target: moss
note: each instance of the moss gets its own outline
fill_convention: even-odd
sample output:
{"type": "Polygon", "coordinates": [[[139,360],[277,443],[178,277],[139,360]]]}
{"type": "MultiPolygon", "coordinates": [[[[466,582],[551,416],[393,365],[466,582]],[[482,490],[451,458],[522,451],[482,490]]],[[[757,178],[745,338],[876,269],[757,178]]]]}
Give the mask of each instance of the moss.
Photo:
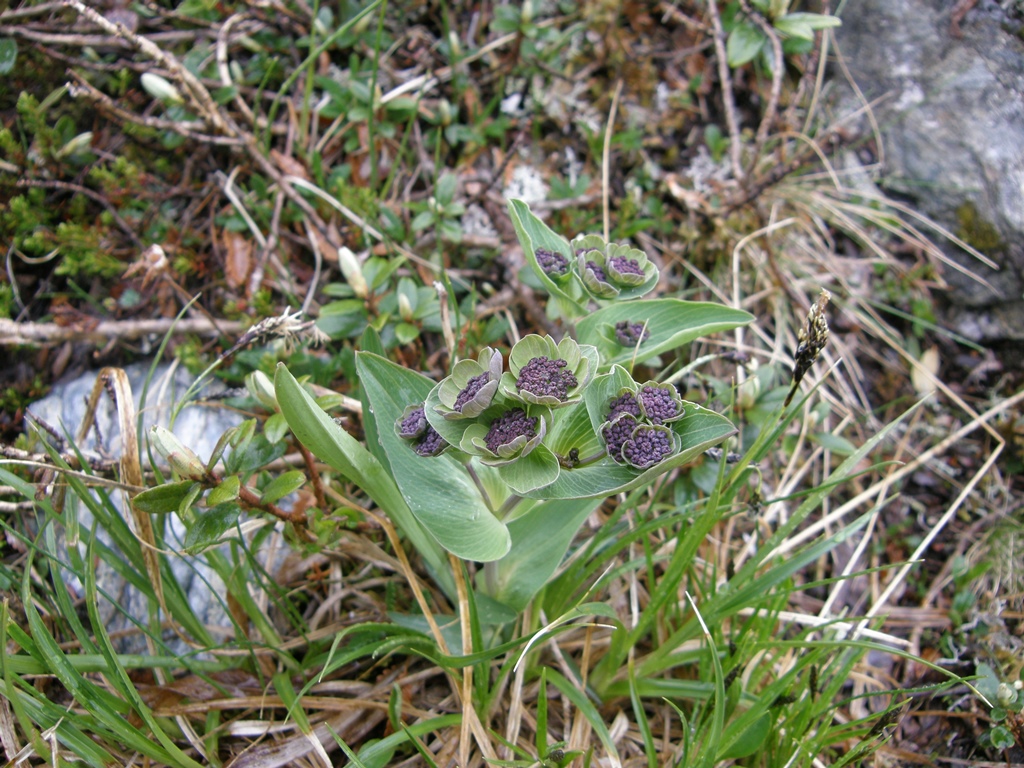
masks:
{"type": "Polygon", "coordinates": [[[981,217],[975,205],[971,201],[966,201],[957,208],[956,212],[959,224],[957,235],[970,246],[987,255],[999,252],[1005,249],[1005,244],[995,226],[990,222],[981,217]]]}

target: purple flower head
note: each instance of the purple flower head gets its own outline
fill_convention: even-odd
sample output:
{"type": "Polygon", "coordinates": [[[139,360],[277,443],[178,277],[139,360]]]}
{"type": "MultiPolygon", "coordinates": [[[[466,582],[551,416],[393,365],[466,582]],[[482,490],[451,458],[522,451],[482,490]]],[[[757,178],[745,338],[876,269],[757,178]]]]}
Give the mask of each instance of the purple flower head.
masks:
{"type": "Polygon", "coordinates": [[[443,452],[449,445],[433,427],[426,420],[423,403],[408,406],[395,424],[396,435],[404,439],[413,441],[413,449],[418,455],[426,457],[435,456],[443,452]]]}
{"type": "Polygon", "coordinates": [[[615,337],[619,344],[625,347],[633,347],[650,337],[650,330],[646,328],[644,323],[625,321],[621,321],[615,324],[615,337]]]}
{"type": "Polygon", "coordinates": [[[608,257],[607,264],[607,271],[611,283],[622,286],[635,286],[643,284],[648,278],[638,259],[620,255],[608,257]]]}
{"type": "Polygon", "coordinates": [[[571,244],[577,259],[577,271],[588,291],[597,299],[608,299],[618,297],[621,292],[623,298],[636,298],[652,290],[657,283],[658,270],[642,251],[625,244],[609,243],[597,235],[584,235],[573,240],[571,244]]]}
{"type": "Polygon", "coordinates": [[[489,424],[475,423],[469,425],[463,435],[460,446],[464,452],[481,457],[486,464],[497,466],[510,463],[534,450],[542,441],[547,431],[550,412],[544,408],[537,408],[533,415],[529,415],[524,408],[518,407],[508,410],[491,420],[489,424]]]}
{"type": "Polygon", "coordinates": [[[540,405],[556,408],[579,402],[582,396],[582,390],[591,379],[597,366],[597,352],[595,348],[587,345],[581,346],[568,336],[557,344],[550,336],[529,335],[517,342],[509,355],[509,370],[502,375],[499,387],[502,394],[512,400],[532,405],[540,405]]]}
{"type": "Polygon", "coordinates": [[[616,256],[608,259],[608,266],[612,269],[622,274],[630,274],[643,276],[643,270],[636,259],[632,259],[622,256],[616,256]]]}
{"type": "Polygon", "coordinates": [[[628,413],[621,413],[617,417],[603,425],[601,429],[601,435],[605,442],[607,453],[616,463],[623,463],[622,449],[624,444],[630,439],[639,422],[635,417],[628,413]]]}
{"type": "Polygon", "coordinates": [[[462,360],[455,364],[451,375],[441,382],[437,391],[437,398],[441,403],[434,409],[447,420],[451,421],[475,418],[490,406],[498,389],[503,366],[502,354],[486,346],[479,354],[477,360],[462,360]]]}
{"type": "Polygon", "coordinates": [[[450,445],[433,427],[428,425],[424,434],[413,446],[414,451],[419,455],[423,457],[432,457],[440,454],[450,445]]]}
{"type": "Polygon", "coordinates": [[[566,370],[568,363],[563,359],[552,360],[545,356],[539,356],[531,359],[521,370],[515,386],[520,390],[528,392],[539,397],[550,396],[564,402],[568,399],[568,391],[578,386],[578,382],[576,378],[570,371],[566,370]]]}
{"type": "Polygon", "coordinates": [[[633,390],[623,390],[620,395],[610,401],[609,407],[610,411],[607,418],[608,421],[614,421],[617,416],[624,413],[629,414],[638,419],[642,417],[641,409],[633,390]]]}
{"type": "Polygon", "coordinates": [[[535,256],[538,264],[541,268],[543,272],[552,278],[561,278],[567,276],[570,270],[568,259],[560,253],[543,248],[535,248],[535,256]]]}
{"type": "Polygon", "coordinates": [[[400,438],[412,440],[420,437],[425,433],[429,426],[426,420],[424,410],[423,404],[408,406],[396,423],[396,432],[400,438]]]}
{"type": "Polygon", "coordinates": [[[683,403],[674,387],[670,384],[659,384],[650,382],[642,386],[638,394],[639,403],[645,418],[656,425],[668,423],[682,418],[685,414],[683,403]]]}
{"type": "Polygon", "coordinates": [[[490,378],[488,373],[483,373],[470,379],[465,387],[459,392],[454,405],[454,410],[462,412],[463,408],[475,397],[488,382],[490,378]]]}
{"type": "Polygon", "coordinates": [[[487,449],[498,455],[502,448],[507,448],[515,445],[518,440],[524,444],[536,436],[539,417],[529,417],[523,409],[517,407],[507,412],[493,421],[484,439],[487,449]]]}
{"type": "Polygon", "coordinates": [[[676,439],[669,428],[662,426],[640,425],[634,429],[631,436],[622,444],[621,451],[622,459],[631,466],[637,469],[647,469],[659,463],[676,452],[676,439]]]}

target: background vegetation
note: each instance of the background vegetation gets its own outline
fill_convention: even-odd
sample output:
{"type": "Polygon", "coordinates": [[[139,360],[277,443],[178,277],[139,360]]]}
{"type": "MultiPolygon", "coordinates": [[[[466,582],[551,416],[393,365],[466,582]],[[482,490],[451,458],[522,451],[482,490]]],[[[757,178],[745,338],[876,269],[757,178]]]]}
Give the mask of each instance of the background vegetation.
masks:
{"type": "Polygon", "coordinates": [[[28,2],[0,13],[0,232],[7,282],[0,286],[4,429],[0,738],[9,760],[166,765],[496,764],[799,765],[952,758],[1020,761],[1021,725],[1021,422],[1017,373],[1001,373],[987,352],[944,330],[935,306],[949,262],[936,240],[977,251],[878,191],[873,136],[828,109],[833,19],[825,8],[778,0],[724,3],[208,2],[68,3],[28,2]],[[570,331],[566,315],[529,268],[506,209],[507,198],[526,198],[557,234],[595,233],[640,247],[660,269],[657,296],[712,301],[753,313],[754,324],[700,339],[635,368],[731,419],[740,430],[731,443],[648,485],[611,497],[590,514],[551,582],[516,615],[481,601],[473,588],[478,563],[425,559],[405,529],[400,536],[366,488],[301,447],[260,377],[284,360],[356,440],[378,447],[355,354],[369,351],[437,380],[488,344],[507,352],[520,336],[570,331]],[[119,366],[159,355],[239,389],[228,403],[248,419],[226,435],[200,507],[151,491],[187,478],[188,465],[154,461],[119,366]],[[100,364],[118,408],[123,446],[116,457],[78,453],[91,421],[71,436],[26,437],[25,408],[63,375],[100,364]],[[783,418],[800,330],[821,287],[832,292],[830,340],[783,418]],[[173,574],[171,562],[206,567],[220,580],[226,626],[205,626],[173,574]],[[106,617],[121,604],[95,582],[99,562],[119,571],[148,605],[126,633],[110,636],[106,617]],[[295,555],[268,570],[265,551],[284,545],[295,555]],[[117,506],[146,487],[148,505],[117,506]],[[168,519],[178,514],[188,533],[176,539],[168,519]],[[330,341],[311,349],[312,321],[330,341]]]}

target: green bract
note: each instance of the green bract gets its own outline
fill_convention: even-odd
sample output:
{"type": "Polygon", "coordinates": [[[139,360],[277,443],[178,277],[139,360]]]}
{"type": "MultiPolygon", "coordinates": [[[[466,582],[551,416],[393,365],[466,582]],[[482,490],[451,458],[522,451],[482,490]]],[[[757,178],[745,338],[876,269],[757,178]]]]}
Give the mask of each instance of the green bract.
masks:
{"type": "Polygon", "coordinates": [[[493,466],[506,465],[526,456],[539,445],[547,432],[551,412],[543,408],[534,408],[529,414],[521,406],[503,411],[487,424],[473,423],[464,432],[460,447],[465,453],[482,457],[484,463],[493,466]]]}
{"type": "Polygon", "coordinates": [[[435,410],[446,419],[453,420],[476,418],[490,406],[498,389],[498,384],[502,374],[503,362],[501,353],[486,346],[480,353],[477,360],[461,360],[454,366],[452,374],[441,382],[437,397],[441,403],[435,410]]]}
{"type": "Polygon", "coordinates": [[[598,360],[596,348],[586,345],[580,346],[571,338],[566,335],[557,345],[550,336],[541,336],[533,334],[523,338],[513,347],[509,359],[509,371],[501,375],[500,386],[502,394],[518,402],[547,406],[555,408],[576,403],[581,399],[581,391],[591,380],[597,368],[598,360]]]}

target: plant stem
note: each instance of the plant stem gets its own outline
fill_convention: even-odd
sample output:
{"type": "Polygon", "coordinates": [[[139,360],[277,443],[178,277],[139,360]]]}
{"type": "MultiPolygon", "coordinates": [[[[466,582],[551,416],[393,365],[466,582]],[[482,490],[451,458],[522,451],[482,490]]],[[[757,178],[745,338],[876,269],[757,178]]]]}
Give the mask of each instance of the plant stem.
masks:
{"type": "Polygon", "coordinates": [[[466,469],[480,493],[487,508],[491,513],[495,513],[495,509],[488,493],[471,463],[470,461],[464,464],[466,469]]]}
{"type": "Polygon", "coordinates": [[[523,497],[513,494],[508,497],[499,510],[494,513],[499,520],[504,520],[507,515],[523,500],[523,497]]]}

